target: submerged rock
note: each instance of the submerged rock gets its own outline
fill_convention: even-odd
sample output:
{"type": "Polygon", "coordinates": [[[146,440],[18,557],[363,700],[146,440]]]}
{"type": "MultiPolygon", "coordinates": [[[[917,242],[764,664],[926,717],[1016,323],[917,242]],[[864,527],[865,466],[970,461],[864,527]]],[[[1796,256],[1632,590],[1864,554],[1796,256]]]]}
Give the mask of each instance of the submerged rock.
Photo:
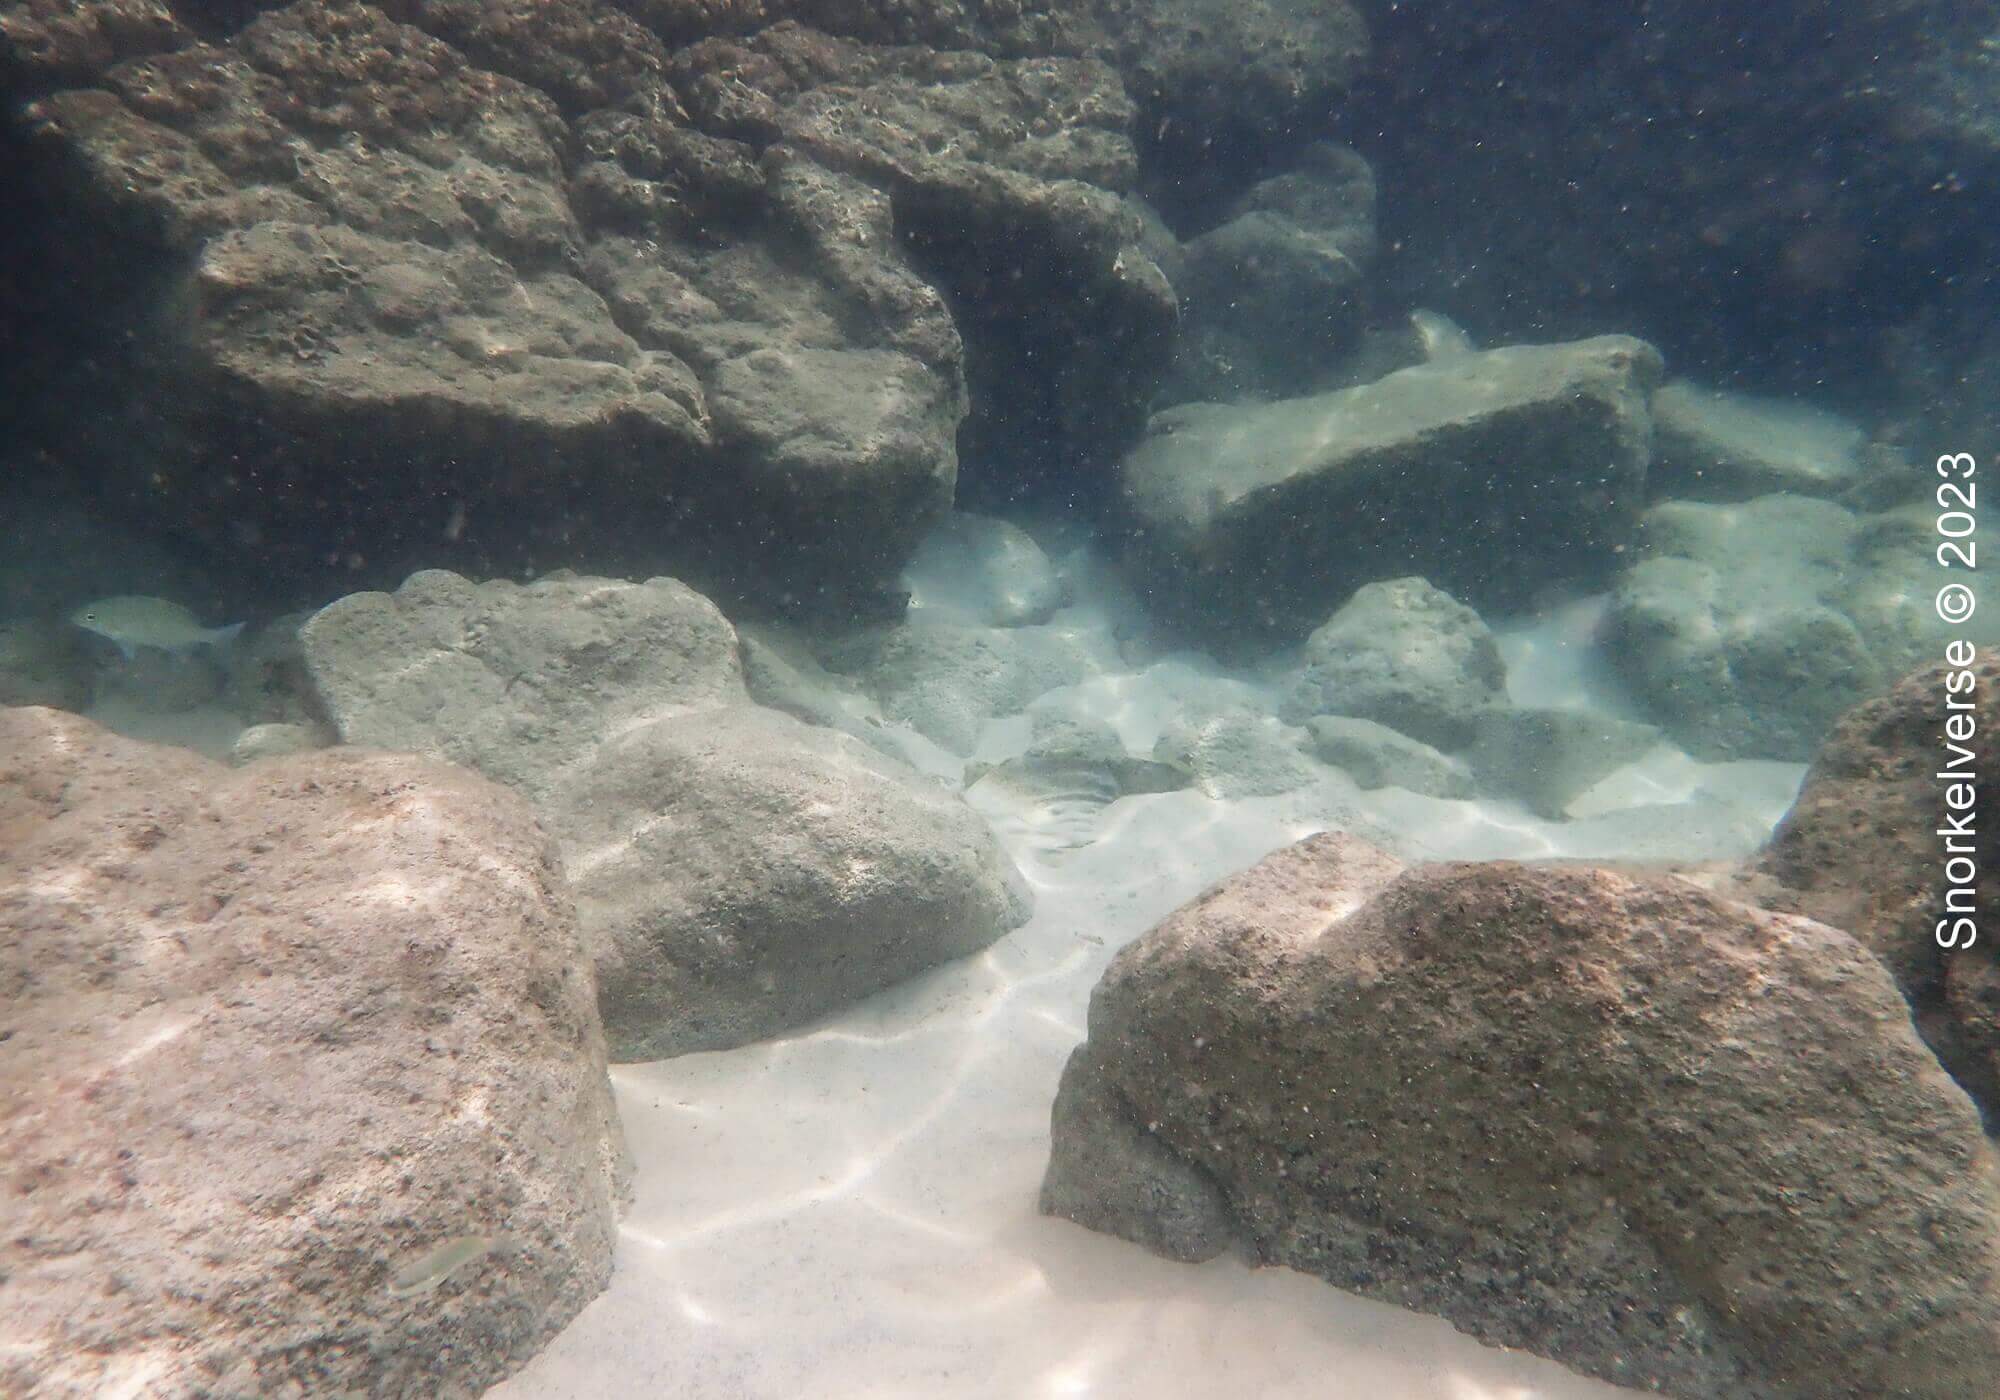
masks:
{"type": "MultiPolygon", "coordinates": [[[[121,319],[78,396],[117,410],[79,421],[64,447],[165,527],[280,572],[302,590],[399,577],[418,561],[510,575],[585,553],[674,571],[800,609],[860,608],[891,587],[913,548],[952,504],[967,356],[947,290],[994,381],[986,403],[1054,454],[1101,458],[1136,432],[1171,343],[1173,290],[1139,246],[1129,105],[1116,71],[1089,57],[995,57],[851,40],[784,22],[735,38],[739,25],[692,8],[606,4],[376,5],[304,0],[204,33],[124,26],[115,44],[39,15],[4,12],[0,63],[18,45],[49,92],[30,108],[39,173],[53,217],[99,214],[85,311],[116,302],[121,319]]],[[[119,16],[94,5],[101,38],[119,16]]]]}
{"type": "Polygon", "coordinates": [[[1319,759],[1348,773],[1364,791],[1392,785],[1420,794],[1447,799],[1469,799],[1475,795],[1471,773],[1460,763],[1432,747],[1375,721],[1345,716],[1317,715],[1306,721],[1319,759]]]}
{"type": "Polygon", "coordinates": [[[1477,717],[1475,739],[1466,757],[1482,789],[1518,798],[1539,816],[1561,821],[1569,804],[1599,780],[1645,754],[1661,738],[1657,729],[1579,709],[1494,709],[1477,717]]]}
{"type": "Polygon", "coordinates": [[[1258,406],[1185,405],[1154,415],[1147,439],[1123,460],[1119,474],[1127,526],[1124,559],[1162,616],[1226,648],[1301,638],[1364,583],[1406,575],[1417,560],[1432,581],[1480,608],[1516,605],[1545,583],[1603,571],[1627,543],[1642,503],[1651,438],[1645,396],[1660,374],[1659,354],[1641,340],[1609,336],[1559,345],[1525,346],[1447,356],[1351,389],[1258,406]]]}
{"type": "Polygon", "coordinates": [[[1991,921],[2000,909],[2000,837],[1978,809],[2000,786],[2000,771],[1991,736],[2000,732],[2000,656],[1989,650],[1963,668],[1943,661],[1910,675],[1887,694],[1856,707],[1837,724],[1815,758],[1797,800],[1760,858],[1750,865],[1734,892],[1770,907],[1797,912],[1848,931],[1883,960],[1910,1002],[1919,1032],[1996,1126],[2000,1126],[2000,940],[1991,921]],[[1955,781],[1970,784],[1960,806],[1946,805],[1955,781]],[[1970,929],[1956,924],[1957,911],[1970,911],[1970,929]],[[1954,853],[1967,858],[1966,864],[1946,867],[1954,853]],[[1961,673],[1976,678],[1969,691],[1957,677],[1961,673]]]}
{"type": "Polygon", "coordinates": [[[1351,1290],[1441,1316],[1488,1343],[1525,1348],[1613,1382],[1695,1399],[1896,1395],[1948,1400],[1983,1392],[2000,1360],[2000,1194],[1974,1108],[1916,1037],[1892,981],[1865,949],[1834,928],[1719,900],[1677,880],[1505,863],[1410,868],[1348,836],[1310,837],[1208,892],[1119,953],[1092,996],[1088,1040],[1071,1056],[1057,1101],[1042,1208],[1189,1260],[1234,1246],[1351,1290]]]}
{"type": "Polygon", "coordinates": [[[1648,486],[1656,496],[1726,502],[1741,501],[1776,492],[1836,498],[1855,486],[1866,467],[1865,436],[1859,428],[1832,414],[1793,403],[1707,390],[1679,380],[1664,385],[1653,397],[1651,406],[1656,433],[1655,459],[1648,486]]]}
{"type": "Polygon", "coordinates": [[[1493,635],[1476,612],[1420,577],[1367,584],[1309,637],[1304,648],[1301,668],[1285,699],[1283,714],[1294,723],[1329,714],[1375,720],[1415,739],[1451,751],[1471,742],[1479,716],[1505,701],[1505,668],[1493,635]]]}
{"type": "MultiPolygon", "coordinates": [[[[1917,505],[1875,515],[1857,515],[1828,500],[1773,494],[1740,504],[1669,501],[1650,508],[1641,523],[1642,559],[1619,581],[1598,638],[1608,657],[1652,719],[1697,757],[1806,760],[1840,714],[1939,652],[1950,632],[1932,611],[1939,584],[1933,510],[1917,505]]],[[[1980,643],[2000,640],[2000,624],[1983,608],[1963,630],[1980,643]]],[[[1976,574],[1963,580],[1979,591],[1976,574]]]]}
{"type": "Polygon", "coordinates": [[[0,1121],[5,1124],[6,1226],[0,1249],[0,1391],[44,1396],[341,1394],[474,1396],[519,1367],[607,1284],[627,1167],[608,1082],[593,979],[554,849],[521,799],[466,771],[411,756],[343,751],[281,757],[235,772],[182,751],[128,741],[53,710],[0,710],[0,1000],[0,1121]],[[393,1277],[407,1256],[454,1236],[506,1231],[516,1246],[415,1296],[400,1296],[393,1277]]]}
{"type": "Polygon", "coordinates": [[[593,957],[613,1059],[646,1059],[740,1044],[793,1027],[929,967],[980,948],[1028,917],[1028,893],[982,821],[953,794],[852,738],[752,704],[745,689],[735,631],[707,599],[670,578],[641,583],[560,575],[524,587],[431,571],[415,575],[394,594],[354,594],[317,613],[299,633],[310,683],[345,743],[416,750],[469,765],[531,797],[561,845],[593,957]]]}

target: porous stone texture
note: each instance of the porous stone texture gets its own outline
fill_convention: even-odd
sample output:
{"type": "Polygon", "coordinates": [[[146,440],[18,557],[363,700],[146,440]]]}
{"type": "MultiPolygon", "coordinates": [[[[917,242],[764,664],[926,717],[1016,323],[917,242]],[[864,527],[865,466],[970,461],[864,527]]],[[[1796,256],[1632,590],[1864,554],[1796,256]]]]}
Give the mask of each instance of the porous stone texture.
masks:
{"type": "Polygon", "coordinates": [[[412,576],[395,594],[352,594],[316,614],[300,631],[309,681],[344,743],[415,750],[469,765],[531,797],[561,844],[593,959],[613,1059],[634,1060],[733,1046],[787,1029],[938,963],[979,949],[1028,917],[1027,889],[980,819],[952,794],[849,737],[752,704],[745,690],[735,631],[708,600],[670,578],[642,583],[560,575],[526,586],[431,571],[412,576]]]}
{"type": "Polygon", "coordinates": [[[1419,559],[1433,582],[1481,608],[1517,606],[1539,585],[1605,570],[1628,541],[1642,501],[1651,434],[1645,396],[1660,374],[1659,355],[1642,341],[1613,336],[1559,345],[1514,347],[1441,358],[1348,390],[1262,405],[1187,404],[1154,415],[1148,436],[1120,465],[1126,564],[1163,617],[1226,649],[1301,638],[1364,583],[1403,575],[1419,559]]]}
{"type": "Polygon", "coordinates": [[[1489,1343],[1526,1348],[1610,1381],[1696,1400],[1900,1395],[1945,1400],[1983,1392],[2000,1360],[2000,1192],[1974,1107],[1919,1041],[1887,972],[1847,934],[1807,920],[1724,901],[1672,878],[1506,863],[1410,867],[1351,837],[1327,833],[1300,842],[1208,892],[1119,953],[1091,997],[1088,1041],[1071,1056],[1057,1101],[1043,1209],[1192,1260],[1235,1246],[1354,1291],[1440,1316],[1489,1343]]]}
{"type": "Polygon", "coordinates": [[[1854,487],[1868,465],[1865,435],[1857,426],[1828,412],[1793,403],[1708,390],[1681,380],[1662,385],[1650,401],[1655,430],[1655,457],[1647,484],[1655,496],[1723,502],[1741,501],[1776,492],[1835,498],[1854,487]]]}
{"type": "Polygon", "coordinates": [[[1908,676],[1886,694],[1860,705],[1840,720],[1815,757],[1797,801],[1732,892],[1772,908],[1794,911],[1847,930],[1886,963],[1911,1006],[1918,1030],[1995,1126],[2000,1124],[2000,954],[1991,921],[2000,904],[2000,840],[1981,808],[2000,780],[1991,737],[2000,731],[2000,655],[1987,649],[1967,668],[1941,661],[1908,676]],[[1955,899],[1947,871],[1948,841],[1971,860],[1975,877],[1955,899]],[[1972,917],[1973,933],[1954,927],[1947,900],[1972,917]],[[1945,731],[1954,713],[1973,726],[1962,742],[1945,731]],[[1971,783],[1970,792],[1951,794],[1957,782],[1971,783]]]}
{"type": "Polygon", "coordinates": [[[1505,701],[1505,667],[1493,635],[1475,611],[1422,578],[1411,577],[1367,584],[1307,639],[1298,673],[1284,698],[1282,714],[1299,725],[1318,715],[1339,715],[1374,720],[1424,743],[1452,751],[1471,743],[1480,714],[1505,701]]]}
{"type": "MultiPolygon", "coordinates": [[[[1878,514],[1856,514],[1828,501],[1779,493],[1739,504],[1668,501],[1650,508],[1642,521],[1637,563],[1618,583],[1598,637],[1606,655],[1652,719],[1697,757],[1807,760],[1839,715],[1938,653],[1952,630],[1937,618],[1933,602],[1942,583],[1957,581],[1984,593],[1978,574],[1939,572],[1934,507],[1917,504],[1878,514]]],[[[2000,621],[1987,606],[1957,631],[1984,645],[2000,640],[2000,621]]]]}
{"type": "Polygon", "coordinates": [[[6,1141],[0,1197],[0,1391],[39,1396],[477,1395],[519,1366],[607,1284],[627,1164],[613,1107],[591,971],[553,847],[521,799],[467,771],[409,756],[347,750],[299,755],[232,771],[183,751],[131,742],[49,709],[0,710],[0,1129],[6,1141]],[[511,1243],[418,1295],[396,1296],[391,1279],[444,1239],[505,1234],[511,1243]]]}
{"type": "Polygon", "coordinates": [[[1517,798],[1538,815],[1559,821],[1570,803],[1600,779],[1646,753],[1661,738],[1657,728],[1585,711],[1548,708],[1509,709],[1495,708],[1476,717],[1474,739],[1466,757],[1482,790],[1517,798]]]}
{"type": "Polygon", "coordinates": [[[1364,791],[1391,785],[1421,794],[1447,799],[1470,799],[1474,794],[1472,775],[1464,765],[1434,748],[1373,720],[1333,715],[1315,715],[1307,721],[1315,754],[1323,761],[1348,773],[1364,791]]]}
{"type": "Polygon", "coordinates": [[[839,38],[789,22],[670,49],[650,27],[736,27],[680,6],[298,0],[213,37],[113,63],[28,109],[39,191],[92,221],[94,287],[122,298],[118,345],[77,391],[119,406],[64,438],[89,477],[183,533],[310,584],[398,579],[420,559],[509,575],[565,557],[642,560],[796,607],[858,608],[881,594],[953,497],[968,362],[948,295],[983,345],[972,372],[1003,384],[1020,432],[1088,457],[1132,436],[1171,345],[1175,297],[1137,241],[1129,103],[1114,69],[1091,57],[1006,58],[839,38]],[[999,278],[1018,296],[982,295],[999,278]]]}

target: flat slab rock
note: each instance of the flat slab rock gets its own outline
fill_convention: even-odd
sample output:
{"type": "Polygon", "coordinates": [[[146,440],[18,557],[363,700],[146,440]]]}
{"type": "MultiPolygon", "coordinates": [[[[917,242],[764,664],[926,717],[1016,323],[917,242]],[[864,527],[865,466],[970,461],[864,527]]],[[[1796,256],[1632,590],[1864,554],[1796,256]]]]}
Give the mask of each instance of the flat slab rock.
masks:
{"type": "Polygon", "coordinates": [[[1236,1247],[1385,1301],[1439,1315],[1487,1342],[1532,1350],[1612,1382],[1687,1397],[1962,1397],[1988,1393],[2000,1362],[2000,1192],[1974,1107],[1918,1039],[1891,978],[1857,942],[1829,926],[1718,899],[1682,881],[1573,866],[1450,864],[1409,868],[1355,838],[1324,833],[1287,848],[1187,905],[1119,954],[1092,995],[1088,1041],[1072,1055],[1057,1099],[1042,1209],[1191,1260],[1236,1247]]]}
{"type": "Polygon", "coordinates": [[[1266,404],[1188,404],[1154,415],[1147,437],[1120,465],[1120,485],[1128,519],[1127,562],[1151,589],[1154,603],[1185,626],[1228,643],[1245,630],[1286,641],[1301,638],[1366,582],[1407,575],[1415,558],[1433,583],[1479,608],[1518,605],[1539,584],[1606,565],[1628,538],[1641,504],[1652,436],[1645,397],[1662,372],[1659,354],[1642,340],[1607,336],[1565,344],[1512,347],[1451,357],[1401,370],[1353,389],[1266,404]]]}
{"type": "Polygon", "coordinates": [[[127,741],[56,710],[0,710],[0,1029],[0,1393],[43,1396],[252,1397],[335,1394],[473,1396],[520,1366],[606,1285],[627,1165],[609,1088],[592,978],[552,848],[523,801],[473,774],[414,757],[347,750],[290,755],[232,770],[183,751],[127,741]],[[440,1244],[465,1236],[506,1236],[505,1244],[440,1278],[422,1267],[440,1244]]]}
{"type": "Polygon", "coordinates": [[[957,796],[852,737],[752,703],[746,690],[735,630],[708,599],[670,578],[637,583],[560,574],[524,586],[432,570],[413,575],[396,593],[353,593],[315,614],[299,632],[308,680],[343,742],[412,750],[466,764],[532,798],[561,846],[591,953],[613,1059],[642,1060],[742,1044],[801,1024],[939,963],[977,951],[1029,916],[1029,891],[981,818],[957,796]]]}

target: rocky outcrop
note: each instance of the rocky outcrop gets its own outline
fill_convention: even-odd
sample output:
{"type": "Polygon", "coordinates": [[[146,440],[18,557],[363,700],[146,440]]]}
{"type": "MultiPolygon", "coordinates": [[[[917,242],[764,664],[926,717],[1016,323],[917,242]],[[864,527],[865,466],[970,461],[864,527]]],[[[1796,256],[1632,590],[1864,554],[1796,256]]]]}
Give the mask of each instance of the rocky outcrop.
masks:
{"type": "Polygon", "coordinates": [[[1344,391],[1256,406],[1185,405],[1154,415],[1148,437],[1120,465],[1127,564],[1163,616],[1224,647],[1301,638],[1366,582],[1406,575],[1415,559],[1434,583],[1478,608],[1518,604],[1539,584],[1605,569],[1628,540],[1642,499],[1651,435],[1645,397],[1661,370],[1657,354],[1640,340],[1602,337],[1565,345],[1517,347],[1449,356],[1344,391]]]}
{"type": "Polygon", "coordinates": [[[0,1391],[49,1397],[338,1394],[474,1396],[519,1366],[607,1284],[625,1174],[592,978],[555,853],[524,801],[469,772],[414,757],[347,751],[293,755],[230,771],[185,752],[121,740],[76,717],[28,708],[0,713],[0,1130],[8,1144],[0,1168],[0,1391]],[[496,1248],[446,1275],[433,1264],[440,1244],[497,1236],[496,1248]]]}
{"type": "Polygon", "coordinates": [[[509,575],[588,546],[594,558],[660,565],[793,606],[857,607],[882,592],[953,497],[967,370],[960,324],[980,341],[971,372],[1007,380],[1017,432],[1095,455],[1134,432],[1170,344],[1175,298],[1137,242],[1138,218],[1120,197],[1135,175],[1128,102],[1114,70],[1091,58],[1016,59],[859,43],[786,23],[670,51],[645,24],[646,7],[426,4],[299,0],[222,37],[116,63],[34,104],[27,117],[55,198],[98,221],[97,279],[140,268],[143,332],[108,362],[96,396],[125,406],[92,444],[91,474],[173,530],[274,565],[298,586],[400,576],[420,560],[509,575]]]}
{"type": "Polygon", "coordinates": [[[532,798],[561,845],[592,955],[613,1059],[646,1059],[742,1044],[795,1026],[938,963],[976,951],[1028,916],[1029,894],[982,821],[955,796],[853,738],[750,703],[733,629],[709,601],[679,583],[553,577],[525,587],[432,571],[415,575],[394,594],[352,594],[316,614],[300,631],[309,682],[344,743],[414,750],[468,765],[532,798]]]}
{"type": "Polygon", "coordinates": [[[1088,1037],[1063,1074],[1042,1208],[1189,1260],[1235,1247],[1395,1304],[1439,1314],[1487,1342],[1529,1349],[1614,1382],[1685,1397],[1959,1397],[1982,1392],[2000,1359],[2000,1193],[1974,1107],[1916,1037],[1892,981],[1865,948],[1832,927],[1724,901],[1675,880],[1575,867],[1445,865],[1410,868],[1348,836],[1309,837],[1205,894],[1119,953],[1092,996],[1088,1037]]]}
{"type": "Polygon", "coordinates": [[[1794,911],[1847,930],[1883,960],[1909,1001],[1920,1033],[1995,1125],[2000,1123],[2000,954],[1990,922],[2000,906],[2000,839],[1979,809],[2000,784],[1991,736],[2000,730],[2000,657],[1988,650],[1967,667],[1942,661],[1909,675],[1889,693],[1860,705],[1842,719],[1822,745],[1795,804],[1732,892],[1774,908],[1794,911]],[[1970,784],[1957,807],[1946,805],[1954,784],[1970,784]],[[1945,867],[1955,854],[1967,858],[1968,865],[1945,867]],[[1971,919],[1970,930],[1954,925],[1961,914],[1971,919]]]}
{"type": "MultiPolygon", "coordinates": [[[[1640,560],[1618,583],[1598,639],[1608,658],[1654,721],[1697,757],[1808,760],[1840,714],[1938,653],[1951,631],[1937,619],[1932,600],[1946,579],[1937,568],[1936,508],[1914,505],[1876,514],[1857,514],[1827,500],[1774,494],[1734,505],[1670,501],[1646,511],[1638,539],[1640,560]]],[[[2000,623],[1982,609],[1965,630],[1981,644],[2000,640],[2000,623]]],[[[1978,575],[1966,574],[1963,581],[1979,591],[1978,575]]]]}

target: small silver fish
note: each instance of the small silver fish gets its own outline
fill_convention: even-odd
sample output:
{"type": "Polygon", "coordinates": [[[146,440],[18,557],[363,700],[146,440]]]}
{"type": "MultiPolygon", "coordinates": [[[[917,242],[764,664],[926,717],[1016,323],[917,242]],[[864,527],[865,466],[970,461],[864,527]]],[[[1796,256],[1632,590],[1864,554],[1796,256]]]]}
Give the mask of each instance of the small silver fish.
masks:
{"type": "Polygon", "coordinates": [[[392,1297],[402,1298],[427,1293],[438,1287],[451,1274],[494,1251],[510,1248],[519,1242],[516,1236],[502,1234],[493,1236],[465,1235],[450,1238],[414,1256],[391,1277],[388,1291],[392,1297]]]}
{"type": "Polygon", "coordinates": [[[114,642],[128,661],[143,646],[186,655],[201,646],[219,647],[233,641],[245,626],[241,623],[217,628],[203,628],[190,610],[169,600],[141,595],[123,595],[104,598],[77,608],[68,615],[69,623],[114,642]]]}

